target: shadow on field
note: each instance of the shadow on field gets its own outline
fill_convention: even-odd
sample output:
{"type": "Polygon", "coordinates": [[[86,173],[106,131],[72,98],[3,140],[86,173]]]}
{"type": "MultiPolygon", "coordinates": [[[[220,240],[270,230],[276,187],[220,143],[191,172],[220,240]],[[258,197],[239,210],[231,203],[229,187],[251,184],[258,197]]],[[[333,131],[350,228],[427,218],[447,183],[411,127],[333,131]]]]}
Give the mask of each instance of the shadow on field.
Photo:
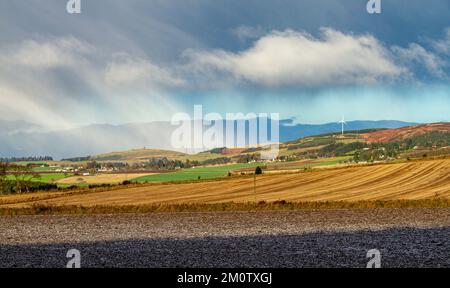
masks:
{"type": "Polygon", "coordinates": [[[450,227],[426,229],[410,228],[399,228],[376,231],[369,231],[322,233],[314,233],[299,235],[272,235],[233,237],[211,237],[187,239],[138,239],[98,242],[90,242],[74,244],[67,243],[40,245],[0,245],[0,267],[65,267],[68,260],[65,255],[69,249],[78,249],[81,253],[81,267],[240,267],[365,267],[369,259],[365,256],[369,249],[380,249],[382,267],[450,267],[450,227]]]}

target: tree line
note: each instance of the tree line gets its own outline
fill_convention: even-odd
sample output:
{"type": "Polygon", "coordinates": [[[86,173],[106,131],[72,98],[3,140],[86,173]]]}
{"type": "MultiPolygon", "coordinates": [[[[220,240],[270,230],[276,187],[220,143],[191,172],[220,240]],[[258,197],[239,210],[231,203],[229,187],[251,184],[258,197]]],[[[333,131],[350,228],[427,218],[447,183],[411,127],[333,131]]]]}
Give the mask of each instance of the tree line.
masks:
{"type": "Polygon", "coordinates": [[[0,194],[12,194],[16,193],[18,194],[41,190],[48,190],[55,189],[58,187],[54,184],[42,183],[39,181],[41,177],[38,173],[34,172],[30,166],[17,165],[6,162],[0,162],[0,194]]]}
{"type": "Polygon", "coordinates": [[[53,161],[53,158],[49,156],[33,156],[31,157],[12,157],[0,158],[0,162],[8,163],[21,162],[29,162],[48,161],[53,161]]]}

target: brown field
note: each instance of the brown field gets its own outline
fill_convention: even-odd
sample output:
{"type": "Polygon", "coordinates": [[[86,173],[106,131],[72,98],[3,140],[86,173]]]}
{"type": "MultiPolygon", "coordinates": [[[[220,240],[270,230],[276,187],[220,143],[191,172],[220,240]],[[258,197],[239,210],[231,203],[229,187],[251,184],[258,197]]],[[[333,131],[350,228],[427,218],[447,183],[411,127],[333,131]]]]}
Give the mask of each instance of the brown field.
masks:
{"type": "Polygon", "coordinates": [[[382,142],[386,143],[395,141],[409,138],[415,136],[422,135],[426,133],[433,132],[450,133],[450,123],[442,122],[443,123],[438,123],[424,124],[412,126],[404,127],[396,129],[388,129],[374,132],[362,135],[364,139],[368,142],[382,142]]]}
{"type": "Polygon", "coordinates": [[[294,202],[319,201],[335,201],[412,200],[439,198],[450,198],[450,159],[440,159],[442,160],[422,161],[322,170],[292,174],[264,175],[257,177],[256,196],[254,192],[253,177],[240,177],[217,181],[208,181],[196,183],[172,184],[155,184],[124,188],[77,193],[64,193],[54,194],[46,193],[24,196],[20,195],[0,197],[0,203],[11,204],[18,203],[12,207],[29,207],[33,205],[80,205],[86,207],[101,205],[110,206],[133,205],[164,204],[199,203],[207,204],[232,202],[273,201],[284,200],[294,202]],[[51,194],[52,199],[48,199],[51,194]]]}
{"type": "Polygon", "coordinates": [[[55,182],[58,184],[78,185],[76,184],[118,184],[124,181],[133,179],[138,177],[147,176],[153,174],[145,173],[134,173],[126,174],[122,173],[120,174],[102,174],[91,176],[75,176],[62,179],[55,182]]]}

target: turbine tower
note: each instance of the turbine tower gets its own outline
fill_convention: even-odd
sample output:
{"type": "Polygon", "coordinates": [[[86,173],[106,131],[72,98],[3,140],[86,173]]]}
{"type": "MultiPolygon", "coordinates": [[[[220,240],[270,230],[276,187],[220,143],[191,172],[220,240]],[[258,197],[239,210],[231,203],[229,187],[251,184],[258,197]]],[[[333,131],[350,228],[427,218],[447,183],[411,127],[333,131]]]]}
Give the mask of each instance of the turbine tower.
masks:
{"type": "Polygon", "coordinates": [[[337,123],[341,124],[342,128],[342,135],[344,135],[344,125],[347,125],[347,121],[346,123],[345,118],[346,117],[342,116],[342,120],[337,123]]]}

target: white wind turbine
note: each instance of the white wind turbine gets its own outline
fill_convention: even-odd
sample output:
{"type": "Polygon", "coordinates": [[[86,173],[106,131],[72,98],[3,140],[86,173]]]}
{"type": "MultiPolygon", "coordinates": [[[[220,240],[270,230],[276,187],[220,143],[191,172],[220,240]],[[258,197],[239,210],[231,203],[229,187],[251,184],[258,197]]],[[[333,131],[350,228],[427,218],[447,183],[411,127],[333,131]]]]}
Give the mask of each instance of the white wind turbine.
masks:
{"type": "Polygon", "coordinates": [[[346,123],[345,118],[346,117],[342,116],[342,120],[337,123],[341,124],[342,128],[342,135],[344,135],[344,125],[347,125],[347,121],[346,123]]]}

